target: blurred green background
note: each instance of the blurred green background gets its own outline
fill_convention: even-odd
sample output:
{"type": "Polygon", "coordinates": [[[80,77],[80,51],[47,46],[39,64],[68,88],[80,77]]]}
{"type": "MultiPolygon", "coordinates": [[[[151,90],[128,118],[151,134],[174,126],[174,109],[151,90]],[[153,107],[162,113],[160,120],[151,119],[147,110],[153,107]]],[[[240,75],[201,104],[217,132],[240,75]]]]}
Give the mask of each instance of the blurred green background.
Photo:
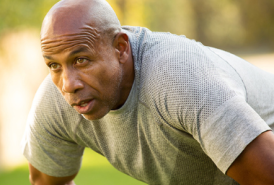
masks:
{"type": "MultiPolygon", "coordinates": [[[[120,172],[110,165],[104,157],[96,153],[89,149],[86,149],[84,155],[82,167],[80,171],[74,180],[77,185],[145,185],[145,183],[136,180],[120,172]]],[[[11,170],[7,170],[1,173],[0,174],[0,185],[28,185],[30,184],[28,179],[29,175],[27,163],[11,170]]]]}
{"type": "MultiPolygon", "coordinates": [[[[206,45],[226,50],[239,55],[255,65],[272,73],[274,72],[274,23],[274,1],[268,0],[198,0],[107,0],[115,11],[122,25],[142,26],[147,27],[153,31],[164,31],[186,36],[201,42],[206,45]]],[[[19,184],[28,184],[28,175],[27,162],[21,154],[20,141],[23,135],[25,124],[34,94],[41,82],[49,72],[43,62],[40,49],[39,31],[43,18],[51,6],[55,4],[58,0],[0,0],[0,88],[0,184],[10,185],[19,184]]],[[[114,184],[125,185],[144,184],[119,172],[109,165],[105,158],[87,149],[84,157],[83,166],[76,179],[76,183],[81,185],[88,184],[114,184]]]]}
{"type": "MultiPolygon", "coordinates": [[[[232,50],[236,51],[243,48],[252,49],[260,49],[270,50],[274,45],[274,26],[273,22],[274,14],[274,1],[268,0],[253,0],[252,2],[248,0],[164,0],[107,0],[114,9],[122,25],[129,25],[144,26],[149,28],[154,31],[165,31],[177,34],[182,34],[199,41],[206,45],[211,45],[219,48],[232,50]]],[[[18,30],[34,28],[35,30],[39,30],[43,18],[52,5],[56,3],[56,0],[1,0],[0,5],[1,9],[0,14],[1,19],[0,24],[0,31],[3,33],[18,30]]]]}

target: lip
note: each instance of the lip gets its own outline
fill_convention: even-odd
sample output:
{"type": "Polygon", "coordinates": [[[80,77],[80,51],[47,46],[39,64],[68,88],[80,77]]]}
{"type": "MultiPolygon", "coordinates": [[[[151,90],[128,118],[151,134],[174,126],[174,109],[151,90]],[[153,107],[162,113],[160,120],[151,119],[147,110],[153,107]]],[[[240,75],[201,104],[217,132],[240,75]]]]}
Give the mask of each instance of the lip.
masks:
{"type": "Polygon", "coordinates": [[[74,104],[73,106],[76,111],[81,114],[85,114],[91,111],[93,107],[94,103],[94,99],[89,99],[91,100],[84,100],[87,104],[87,105],[83,107],[81,106],[80,105],[81,102],[84,102],[82,101],[77,104],[74,104]]]}

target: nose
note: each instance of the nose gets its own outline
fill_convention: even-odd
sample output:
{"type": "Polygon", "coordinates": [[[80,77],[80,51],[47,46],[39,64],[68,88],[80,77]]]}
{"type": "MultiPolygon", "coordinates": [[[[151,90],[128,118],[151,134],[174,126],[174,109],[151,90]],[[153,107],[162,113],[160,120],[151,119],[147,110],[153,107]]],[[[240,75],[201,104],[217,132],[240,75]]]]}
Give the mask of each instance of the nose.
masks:
{"type": "Polygon", "coordinates": [[[82,81],[81,81],[76,73],[72,71],[64,71],[63,73],[63,77],[62,92],[67,93],[75,93],[79,90],[84,88],[84,85],[82,81]]]}

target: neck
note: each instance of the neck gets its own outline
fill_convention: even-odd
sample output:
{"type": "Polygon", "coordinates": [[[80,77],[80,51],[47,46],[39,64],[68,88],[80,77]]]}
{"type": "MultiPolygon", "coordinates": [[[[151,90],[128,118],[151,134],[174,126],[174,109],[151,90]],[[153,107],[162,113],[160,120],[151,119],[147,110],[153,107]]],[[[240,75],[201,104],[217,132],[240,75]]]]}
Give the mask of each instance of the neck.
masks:
{"type": "Polygon", "coordinates": [[[120,92],[121,92],[120,96],[120,100],[117,105],[119,105],[114,109],[118,109],[123,106],[123,105],[126,101],[129,95],[132,88],[135,76],[134,66],[134,62],[132,54],[130,44],[129,47],[129,56],[127,61],[123,64],[123,68],[122,69],[123,71],[120,92]]]}

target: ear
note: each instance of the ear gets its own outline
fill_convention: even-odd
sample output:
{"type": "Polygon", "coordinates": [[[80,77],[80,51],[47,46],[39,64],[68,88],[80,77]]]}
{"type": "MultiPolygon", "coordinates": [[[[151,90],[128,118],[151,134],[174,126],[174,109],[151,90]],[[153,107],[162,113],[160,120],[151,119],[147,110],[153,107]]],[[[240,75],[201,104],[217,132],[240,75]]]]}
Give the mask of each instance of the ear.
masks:
{"type": "Polygon", "coordinates": [[[115,38],[113,42],[113,47],[115,48],[117,55],[118,58],[120,63],[125,63],[128,59],[130,55],[131,51],[130,53],[130,47],[129,40],[128,36],[124,33],[121,32],[119,33],[115,36],[115,38]]]}

